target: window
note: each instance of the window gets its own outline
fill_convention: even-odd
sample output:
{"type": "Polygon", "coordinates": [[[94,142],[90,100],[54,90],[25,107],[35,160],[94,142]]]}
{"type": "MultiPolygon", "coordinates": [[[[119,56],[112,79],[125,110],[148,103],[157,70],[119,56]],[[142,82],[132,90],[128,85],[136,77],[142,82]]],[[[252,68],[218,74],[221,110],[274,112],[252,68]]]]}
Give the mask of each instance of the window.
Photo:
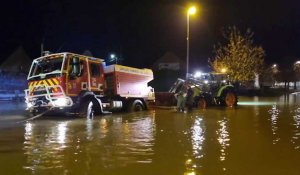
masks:
{"type": "Polygon", "coordinates": [[[35,76],[41,74],[56,74],[61,73],[61,69],[63,60],[63,57],[57,57],[52,59],[48,58],[36,61],[34,63],[33,67],[31,71],[30,76],[35,76]]]}
{"type": "Polygon", "coordinates": [[[91,71],[90,69],[91,73],[91,76],[96,77],[96,76],[100,76],[100,65],[96,63],[91,63],[90,65],[91,71]]]}
{"type": "Polygon", "coordinates": [[[84,63],[85,62],[81,61],[79,57],[74,57],[76,56],[72,57],[69,64],[70,64],[69,74],[74,78],[79,77],[83,75],[84,63]]]}

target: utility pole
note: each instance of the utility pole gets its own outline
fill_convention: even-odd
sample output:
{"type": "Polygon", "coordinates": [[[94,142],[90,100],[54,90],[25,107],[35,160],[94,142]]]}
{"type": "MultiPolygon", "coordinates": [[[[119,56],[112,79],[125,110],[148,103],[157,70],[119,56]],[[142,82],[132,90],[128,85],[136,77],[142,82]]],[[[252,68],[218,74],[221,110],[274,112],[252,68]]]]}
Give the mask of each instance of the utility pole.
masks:
{"type": "Polygon", "coordinates": [[[43,56],[44,50],[44,45],[42,41],[41,46],[41,56],[43,56]]]}

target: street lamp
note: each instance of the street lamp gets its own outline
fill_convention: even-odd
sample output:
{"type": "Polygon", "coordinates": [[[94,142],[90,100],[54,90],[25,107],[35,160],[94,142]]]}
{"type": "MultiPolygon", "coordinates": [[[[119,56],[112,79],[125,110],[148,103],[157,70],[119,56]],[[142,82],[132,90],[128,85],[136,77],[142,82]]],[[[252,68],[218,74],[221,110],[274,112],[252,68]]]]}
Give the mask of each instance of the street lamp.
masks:
{"type": "Polygon", "coordinates": [[[113,60],[115,58],[115,54],[111,54],[110,56],[113,60]]]}
{"type": "Polygon", "coordinates": [[[221,71],[221,73],[226,73],[227,69],[226,71],[226,68],[222,68],[221,71]]]}
{"type": "Polygon", "coordinates": [[[189,16],[195,14],[196,12],[196,7],[193,6],[189,8],[187,14],[187,47],[186,62],[186,78],[188,78],[189,66],[189,16]]]}
{"type": "Polygon", "coordinates": [[[116,61],[116,64],[118,64],[118,59],[116,55],[114,54],[110,54],[110,60],[112,61],[116,61]]]}

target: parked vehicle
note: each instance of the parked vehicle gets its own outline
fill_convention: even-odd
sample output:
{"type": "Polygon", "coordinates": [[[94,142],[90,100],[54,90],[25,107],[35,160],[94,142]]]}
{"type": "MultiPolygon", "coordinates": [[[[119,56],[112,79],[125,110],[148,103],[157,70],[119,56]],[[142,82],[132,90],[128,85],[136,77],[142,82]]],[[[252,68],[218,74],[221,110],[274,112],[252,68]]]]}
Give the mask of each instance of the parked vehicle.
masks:
{"type": "Polygon", "coordinates": [[[186,80],[179,78],[170,89],[168,92],[159,92],[155,94],[156,98],[156,105],[164,105],[171,106],[176,104],[175,94],[182,90],[185,84],[191,86],[194,92],[194,107],[205,108],[211,105],[219,105],[232,107],[236,105],[238,100],[237,94],[234,87],[228,80],[226,74],[207,73],[203,73],[197,77],[190,77],[186,80]]]}
{"type": "Polygon", "coordinates": [[[26,91],[26,101],[29,112],[36,114],[48,109],[59,110],[67,114],[76,115],[83,117],[93,117],[94,113],[109,113],[117,110],[138,111],[147,109],[147,103],[155,101],[154,90],[146,84],[153,79],[153,72],[149,69],[141,69],[119,65],[114,65],[106,66],[104,60],[87,56],[71,53],[58,53],[40,57],[33,61],[28,77],[28,88],[26,91]]]}

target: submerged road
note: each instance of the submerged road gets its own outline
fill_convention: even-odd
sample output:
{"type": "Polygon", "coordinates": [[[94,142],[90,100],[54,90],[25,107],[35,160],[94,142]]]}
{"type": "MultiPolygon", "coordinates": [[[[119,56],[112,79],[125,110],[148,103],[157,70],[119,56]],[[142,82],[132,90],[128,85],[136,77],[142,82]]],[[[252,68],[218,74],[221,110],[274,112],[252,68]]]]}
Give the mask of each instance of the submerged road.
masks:
{"type": "Polygon", "coordinates": [[[51,174],[126,175],[211,175],[225,174],[234,175],[264,175],[268,174],[277,175],[287,174],[292,175],[298,175],[300,171],[300,94],[292,94],[288,96],[269,98],[256,97],[246,98],[240,98],[238,108],[213,107],[203,110],[194,110],[188,113],[180,113],[172,109],[156,109],[133,113],[116,113],[111,115],[97,116],[91,120],[59,116],[44,116],[35,120],[22,123],[16,123],[26,118],[24,114],[25,104],[21,103],[0,102],[0,169],[3,174],[51,174]]]}

